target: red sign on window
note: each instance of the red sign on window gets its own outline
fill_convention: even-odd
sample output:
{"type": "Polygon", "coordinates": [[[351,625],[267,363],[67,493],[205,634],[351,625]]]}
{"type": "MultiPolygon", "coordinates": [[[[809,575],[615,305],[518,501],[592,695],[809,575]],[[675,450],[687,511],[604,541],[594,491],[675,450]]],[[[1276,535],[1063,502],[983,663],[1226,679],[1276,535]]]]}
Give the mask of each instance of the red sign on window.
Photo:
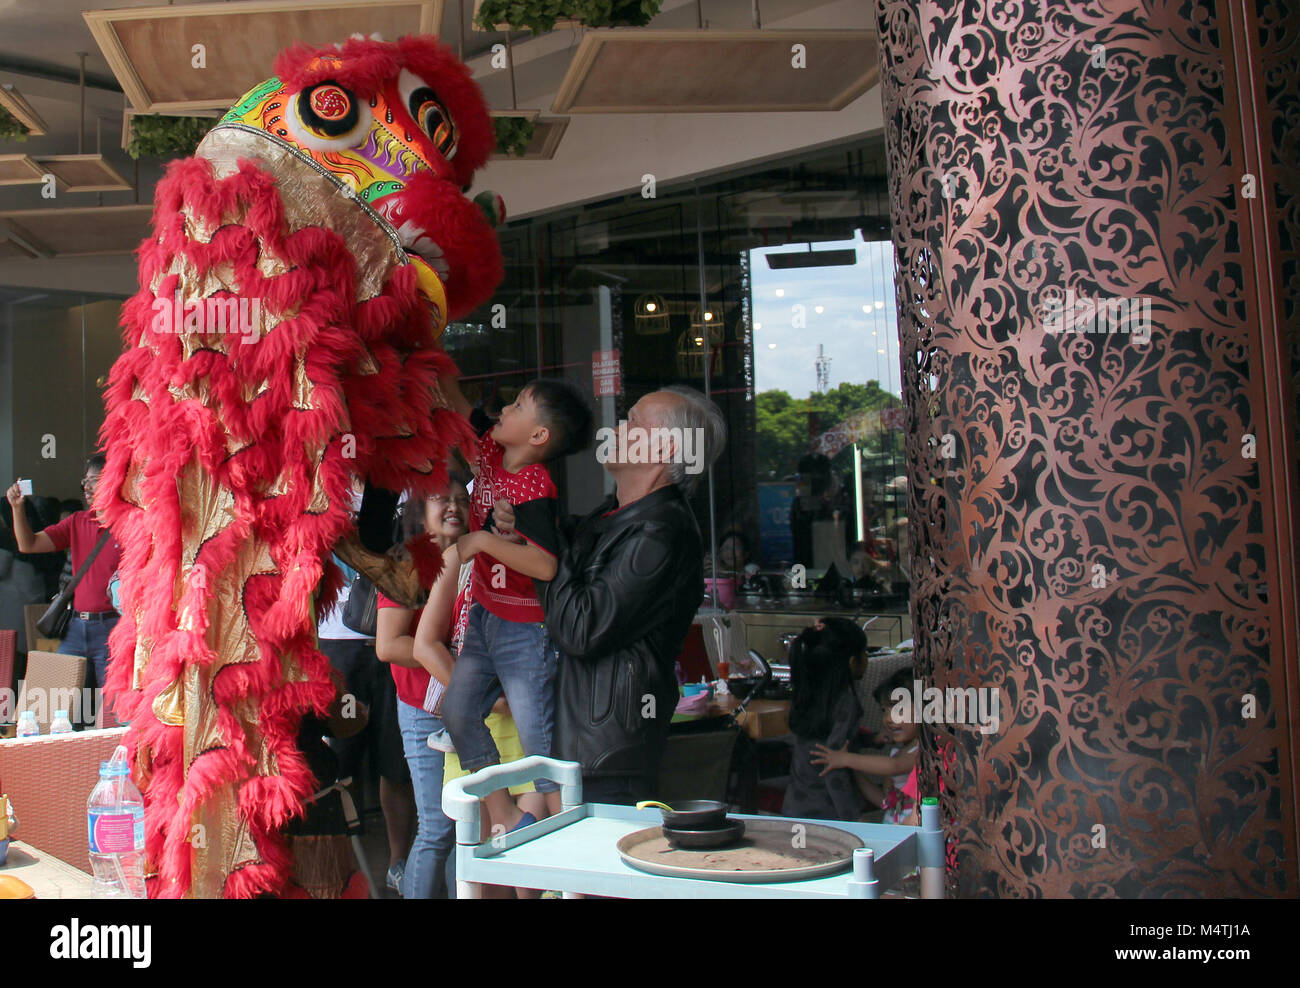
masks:
{"type": "Polygon", "coordinates": [[[620,354],[617,349],[607,351],[594,351],[592,359],[593,389],[595,397],[615,395],[621,394],[621,371],[620,354]]]}

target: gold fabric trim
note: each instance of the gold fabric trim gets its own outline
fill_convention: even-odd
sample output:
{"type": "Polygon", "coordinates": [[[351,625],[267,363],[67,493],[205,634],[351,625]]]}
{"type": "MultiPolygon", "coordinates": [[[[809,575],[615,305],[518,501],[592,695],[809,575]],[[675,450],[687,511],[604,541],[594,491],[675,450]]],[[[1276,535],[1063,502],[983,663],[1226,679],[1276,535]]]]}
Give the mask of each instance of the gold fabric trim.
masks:
{"type": "Polygon", "coordinates": [[[379,296],[395,268],[409,262],[390,225],[355,199],[346,197],[334,179],[327,177],[288,148],[264,133],[224,125],[209,132],[195,153],[212,164],[215,179],[221,180],[237,172],[239,159],[252,159],[275,176],[290,233],[312,226],[329,228],[344,238],[357,263],[357,302],[379,296]]]}
{"type": "MultiPolygon", "coordinates": [[[[178,595],[207,581],[209,624],[204,637],[216,656],[207,666],[189,660],[178,679],[163,689],[156,698],[152,709],[161,722],[181,726],[186,774],[195,760],[211,749],[228,747],[232,740],[225,735],[211,691],[213,681],[227,665],[260,661],[263,654],[245,615],[243,592],[248,580],[256,575],[277,573],[268,546],[258,541],[242,543],[233,561],[220,572],[201,571],[201,546],[235,521],[234,494],[190,462],[177,479],[182,519],[182,566],[176,588],[178,595]]],[[[211,793],[194,814],[193,823],[202,827],[203,842],[190,837],[194,897],[221,896],[226,878],[234,870],[261,860],[254,841],[238,812],[237,787],[227,785],[211,793]]],[[[276,775],[280,767],[261,736],[255,700],[247,699],[232,704],[230,712],[246,745],[257,754],[257,775],[276,775]]],[[[183,628],[197,628],[196,615],[185,608],[177,624],[183,628]]]]}
{"type": "Polygon", "coordinates": [[[304,357],[300,356],[295,360],[294,375],[294,396],[292,404],[293,409],[308,411],[315,408],[312,398],[315,387],[308,374],[304,357]]]}

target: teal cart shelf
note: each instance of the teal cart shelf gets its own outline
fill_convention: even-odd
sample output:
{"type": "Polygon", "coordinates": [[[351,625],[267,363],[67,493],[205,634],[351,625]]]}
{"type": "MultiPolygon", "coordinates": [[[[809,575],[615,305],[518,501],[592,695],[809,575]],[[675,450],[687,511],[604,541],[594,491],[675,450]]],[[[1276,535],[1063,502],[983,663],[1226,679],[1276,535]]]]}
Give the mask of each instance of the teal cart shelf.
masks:
{"type": "MultiPolygon", "coordinates": [[[[443,809],[456,823],[456,860],[458,896],[479,898],[481,884],[560,890],[569,898],[593,895],[628,898],[746,898],[801,899],[878,898],[916,868],[921,869],[923,898],[943,898],[944,837],[938,823],[938,806],[924,805],[921,827],[788,818],[792,825],[799,822],[831,825],[861,838],[866,846],[854,852],[852,868],[835,875],[800,881],[747,883],[652,875],[624,863],[615,845],[623,836],[662,822],[659,811],[583,802],[580,765],[532,755],[519,761],[490,767],[447,784],[443,792],[443,809]],[[482,841],[479,797],[498,789],[540,779],[550,779],[560,784],[563,812],[530,826],[482,841]]],[[[774,820],[770,817],[734,815],[738,819],[774,820]]]]}

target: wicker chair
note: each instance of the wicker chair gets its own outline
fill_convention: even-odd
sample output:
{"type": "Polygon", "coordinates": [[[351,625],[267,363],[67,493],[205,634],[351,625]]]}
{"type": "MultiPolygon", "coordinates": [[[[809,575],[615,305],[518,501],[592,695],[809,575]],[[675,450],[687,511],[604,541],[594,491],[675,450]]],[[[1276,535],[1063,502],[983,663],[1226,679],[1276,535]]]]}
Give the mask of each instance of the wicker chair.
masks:
{"type": "Polygon", "coordinates": [[[49,603],[25,604],[24,611],[27,651],[53,650],[58,648],[58,639],[49,639],[42,636],[37,628],[37,624],[48,608],[49,603]]]}
{"type": "Polygon", "coordinates": [[[0,690],[13,689],[14,683],[17,641],[17,630],[11,629],[0,629],[0,690]]]}
{"type": "Polygon", "coordinates": [[[31,651],[28,655],[27,671],[17,710],[19,714],[29,709],[34,710],[43,733],[48,731],[57,703],[67,703],[70,716],[75,720],[81,711],[72,708],[74,704],[79,708],[85,681],[87,659],[83,657],[49,652],[31,651]]]}
{"type": "Polygon", "coordinates": [[[98,779],[100,763],[110,759],[116,746],[124,741],[126,727],[58,735],[0,741],[0,789],[9,795],[21,824],[14,837],[85,872],[90,870],[86,810],[87,800],[98,779]]]}
{"type": "Polygon", "coordinates": [[[900,669],[910,668],[914,662],[913,652],[887,652],[868,657],[866,669],[862,678],[855,684],[858,699],[863,710],[863,714],[859,724],[860,729],[865,729],[875,732],[881,731],[884,725],[884,712],[872,694],[879,685],[885,682],[900,669]]]}

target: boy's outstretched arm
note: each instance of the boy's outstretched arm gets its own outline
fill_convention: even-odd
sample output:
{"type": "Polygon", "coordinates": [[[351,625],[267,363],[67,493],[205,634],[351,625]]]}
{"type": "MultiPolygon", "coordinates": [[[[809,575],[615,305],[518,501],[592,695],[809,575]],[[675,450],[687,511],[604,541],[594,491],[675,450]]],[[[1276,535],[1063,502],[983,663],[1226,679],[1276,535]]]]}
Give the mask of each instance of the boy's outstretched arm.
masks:
{"type": "Polygon", "coordinates": [[[544,581],[552,581],[556,572],[556,560],[553,555],[536,545],[528,542],[514,542],[495,534],[480,530],[463,535],[457,544],[461,560],[469,559],[479,552],[485,552],[511,569],[531,578],[544,581]]]}

